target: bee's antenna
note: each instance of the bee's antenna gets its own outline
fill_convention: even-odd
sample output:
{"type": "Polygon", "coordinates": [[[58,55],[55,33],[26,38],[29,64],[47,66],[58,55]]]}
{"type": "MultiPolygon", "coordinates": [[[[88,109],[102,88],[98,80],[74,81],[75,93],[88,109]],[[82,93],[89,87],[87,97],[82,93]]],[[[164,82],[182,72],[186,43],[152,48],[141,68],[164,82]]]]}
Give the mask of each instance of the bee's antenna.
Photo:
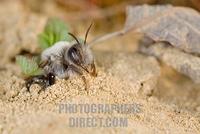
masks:
{"type": "Polygon", "coordinates": [[[93,24],[92,22],[86,32],[85,36],[84,45],[86,44],[87,37],[90,30],[93,24]]]}
{"type": "Polygon", "coordinates": [[[77,39],[75,35],[69,32],[67,33],[74,38],[79,45],[80,43],[78,39],[77,39]]]}

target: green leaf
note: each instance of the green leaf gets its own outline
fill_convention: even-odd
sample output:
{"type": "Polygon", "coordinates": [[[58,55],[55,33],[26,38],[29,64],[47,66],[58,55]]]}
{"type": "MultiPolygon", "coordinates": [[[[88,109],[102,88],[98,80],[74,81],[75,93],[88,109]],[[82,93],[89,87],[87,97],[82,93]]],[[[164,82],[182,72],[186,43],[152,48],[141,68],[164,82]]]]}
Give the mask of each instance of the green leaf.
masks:
{"type": "Polygon", "coordinates": [[[67,25],[61,20],[57,18],[52,18],[48,20],[43,32],[44,33],[39,34],[38,39],[40,46],[43,50],[47,48],[52,46],[53,45],[57,42],[60,41],[70,41],[71,39],[71,38],[68,34],[69,29],[67,25]]]}
{"type": "Polygon", "coordinates": [[[29,59],[27,57],[23,56],[17,56],[16,59],[17,64],[20,66],[23,74],[28,77],[28,76],[32,76],[42,74],[42,69],[39,68],[38,63],[39,61],[37,57],[36,57],[29,59]]]}
{"type": "Polygon", "coordinates": [[[40,46],[43,50],[49,47],[49,45],[48,36],[46,34],[42,33],[38,36],[38,38],[40,46]]]}

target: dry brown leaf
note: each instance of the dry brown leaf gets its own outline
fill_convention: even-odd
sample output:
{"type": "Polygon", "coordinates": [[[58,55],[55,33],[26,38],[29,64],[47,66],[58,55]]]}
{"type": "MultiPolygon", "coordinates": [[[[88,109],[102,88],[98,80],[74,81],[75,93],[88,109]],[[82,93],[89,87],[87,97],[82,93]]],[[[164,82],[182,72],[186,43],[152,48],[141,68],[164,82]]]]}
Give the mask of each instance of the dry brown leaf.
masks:
{"type": "Polygon", "coordinates": [[[126,12],[127,16],[125,25],[123,30],[119,31],[100,37],[99,37],[91,42],[92,43],[96,43],[100,41],[103,41],[114,36],[117,36],[125,34],[129,31],[139,33],[137,32],[142,33],[149,37],[155,41],[164,41],[168,42],[175,47],[176,47],[190,53],[195,53],[200,54],[200,44],[199,46],[200,40],[200,16],[198,12],[190,8],[182,7],[174,7],[170,5],[160,5],[154,6],[144,5],[142,6],[128,6],[126,12]]]}
{"type": "Polygon", "coordinates": [[[143,5],[145,6],[132,7],[128,7],[127,14],[127,18],[125,26],[125,29],[128,29],[133,28],[134,31],[140,32],[145,34],[149,37],[156,41],[166,41],[173,45],[173,46],[183,50],[187,52],[197,53],[200,54],[200,44],[199,46],[200,40],[200,16],[198,12],[190,8],[178,7],[174,7],[169,5],[167,6],[151,6],[143,5]]]}
{"type": "Polygon", "coordinates": [[[152,44],[152,42],[147,42],[140,51],[149,55],[155,56],[164,62],[178,71],[188,76],[195,82],[200,83],[200,69],[199,71],[200,60],[198,56],[192,55],[195,54],[200,55],[200,16],[198,12],[190,8],[180,7],[174,7],[170,5],[162,5],[164,6],[159,5],[155,6],[144,5],[142,6],[129,6],[127,9],[127,15],[126,22],[124,28],[120,31],[114,32],[101,37],[99,37],[90,43],[95,43],[103,41],[115,36],[123,35],[129,32],[141,33],[148,37],[148,38],[152,39],[156,42],[164,41],[169,43],[174,47],[170,47],[169,50],[165,48],[163,49],[159,49],[158,43],[152,44]]]}

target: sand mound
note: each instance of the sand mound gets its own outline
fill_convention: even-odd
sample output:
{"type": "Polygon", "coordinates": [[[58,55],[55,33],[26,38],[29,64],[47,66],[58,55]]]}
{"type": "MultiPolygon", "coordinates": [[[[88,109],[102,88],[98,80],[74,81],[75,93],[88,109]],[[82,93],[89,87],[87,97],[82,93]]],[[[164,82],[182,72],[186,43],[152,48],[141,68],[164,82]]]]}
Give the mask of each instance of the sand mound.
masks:
{"type": "MultiPolygon", "coordinates": [[[[106,55],[104,52],[104,56],[109,58],[110,64],[106,63],[106,59],[102,61],[98,68],[98,75],[95,79],[87,75],[87,79],[89,83],[89,92],[87,93],[84,89],[84,84],[80,77],[74,77],[67,81],[65,80],[57,80],[56,84],[39,93],[40,87],[36,85],[32,86],[30,94],[23,86],[23,80],[16,76],[11,70],[1,71],[1,79],[0,86],[1,84],[0,109],[0,117],[1,131],[6,133],[19,133],[23,132],[28,133],[52,133],[77,132],[81,131],[84,133],[94,132],[99,133],[107,132],[124,133],[132,132],[143,133],[147,133],[174,132],[180,133],[189,132],[197,132],[199,125],[198,119],[187,113],[177,111],[177,106],[169,106],[162,104],[154,97],[148,97],[145,91],[151,89],[151,92],[155,87],[155,83],[159,75],[159,68],[158,64],[154,58],[148,58],[139,54],[134,54],[130,55],[121,53],[120,55],[110,54],[106,55]],[[73,114],[59,113],[59,104],[131,104],[134,103],[140,106],[140,112],[132,114],[124,114],[118,113],[106,114],[91,114],[93,113],[83,114],[79,113],[73,114]],[[96,127],[92,128],[77,128],[69,127],[69,123],[68,121],[70,117],[92,117],[122,117],[128,119],[128,127],[116,128],[100,128],[96,127]],[[101,67],[104,64],[106,64],[105,68],[101,67]]],[[[98,63],[101,58],[97,59],[98,63]]]]}

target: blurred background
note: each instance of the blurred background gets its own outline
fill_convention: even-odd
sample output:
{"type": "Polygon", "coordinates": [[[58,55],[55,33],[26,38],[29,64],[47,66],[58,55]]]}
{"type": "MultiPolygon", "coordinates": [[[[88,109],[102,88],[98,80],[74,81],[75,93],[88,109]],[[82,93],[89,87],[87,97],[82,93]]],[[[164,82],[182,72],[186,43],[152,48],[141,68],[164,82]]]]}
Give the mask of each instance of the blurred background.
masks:
{"type": "Polygon", "coordinates": [[[191,7],[195,9],[200,10],[200,0],[0,0],[2,2],[6,2],[10,1],[12,3],[19,2],[23,5],[24,9],[28,12],[28,11],[46,15],[49,16],[55,16],[59,17],[63,19],[73,27],[77,27],[76,28],[72,30],[78,30],[79,32],[82,27],[81,24],[90,23],[93,21],[95,24],[95,33],[108,32],[119,29],[122,27],[125,20],[125,9],[127,5],[151,4],[170,4],[178,6],[184,6],[191,7]]]}
{"type": "MultiPolygon", "coordinates": [[[[65,21],[69,26],[71,32],[80,37],[84,37],[85,32],[89,25],[93,22],[93,26],[91,30],[88,38],[88,42],[99,36],[104,35],[108,33],[120,30],[123,28],[126,17],[126,7],[129,5],[137,5],[146,4],[153,5],[166,4],[170,4],[176,6],[181,6],[190,7],[197,10],[200,10],[200,0],[0,0],[0,17],[1,15],[0,24],[1,24],[0,31],[0,42],[3,42],[3,44],[11,44],[6,46],[13,46],[3,54],[2,53],[2,57],[12,57],[19,52],[20,47],[30,52],[35,52],[36,48],[37,50],[36,45],[26,45],[29,44],[37,44],[36,38],[38,34],[42,31],[47,18],[52,17],[57,17],[65,21]],[[18,45],[18,49],[14,48],[13,42],[18,45]],[[17,53],[13,53],[16,49],[17,53]],[[10,37],[13,37],[11,41],[10,37]]],[[[141,35],[125,34],[127,35],[119,38],[113,38],[108,40],[102,45],[95,45],[95,48],[106,50],[110,50],[110,48],[115,48],[111,51],[136,51],[138,46],[132,44],[137,44],[140,40],[141,35]],[[123,46],[126,44],[126,47],[123,46]]]]}

